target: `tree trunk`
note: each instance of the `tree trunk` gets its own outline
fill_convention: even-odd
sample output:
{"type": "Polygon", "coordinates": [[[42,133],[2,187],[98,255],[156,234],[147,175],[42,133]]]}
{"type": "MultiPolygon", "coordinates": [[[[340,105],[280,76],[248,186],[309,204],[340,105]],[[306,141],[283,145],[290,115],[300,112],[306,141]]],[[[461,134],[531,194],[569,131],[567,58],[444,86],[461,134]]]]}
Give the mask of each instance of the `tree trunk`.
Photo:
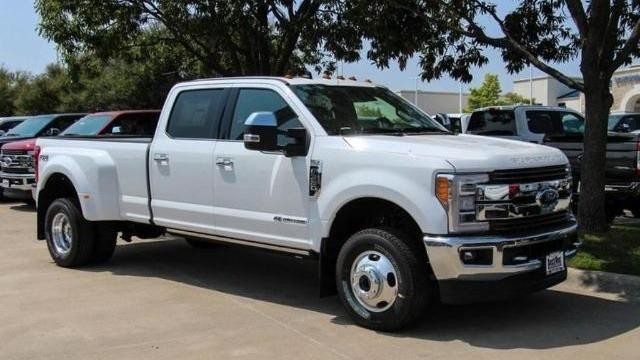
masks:
{"type": "Polygon", "coordinates": [[[583,157],[582,157],[580,178],[581,182],[581,189],[579,201],[578,218],[581,231],[590,233],[606,231],[608,227],[605,210],[605,171],[607,136],[607,122],[609,111],[613,101],[609,88],[610,79],[605,79],[597,74],[601,73],[594,69],[583,69],[585,92],[585,114],[586,120],[583,157]]]}

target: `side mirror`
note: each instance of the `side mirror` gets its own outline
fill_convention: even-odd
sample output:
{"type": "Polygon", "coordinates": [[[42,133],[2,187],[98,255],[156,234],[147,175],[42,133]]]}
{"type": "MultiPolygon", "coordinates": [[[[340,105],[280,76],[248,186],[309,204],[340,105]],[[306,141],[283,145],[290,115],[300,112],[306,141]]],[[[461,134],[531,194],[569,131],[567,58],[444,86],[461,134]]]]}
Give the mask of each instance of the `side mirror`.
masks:
{"type": "Polygon", "coordinates": [[[0,130],[0,136],[4,136],[6,133],[6,131],[2,130],[0,130]]]}
{"type": "Polygon", "coordinates": [[[46,131],[45,135],[48,136],[56,136],[60,134],[60,129],[56,128],[50,128],[50,129],[46,131]]]}
{"type": "Polygon", "coordinates": [[[119,126],[114,126],[112,129],[111,133],[114,134],[120,134],[121,132],[121,127],[119,126]]]}
{"type": "Polygon", "coordinates": [[[255,112],[250,115],[245,122],[244,143],[246,149],[258,151],[274,151],[279,150],[277,142],[277,120],[274,113],[270,112],[255,112]]]}

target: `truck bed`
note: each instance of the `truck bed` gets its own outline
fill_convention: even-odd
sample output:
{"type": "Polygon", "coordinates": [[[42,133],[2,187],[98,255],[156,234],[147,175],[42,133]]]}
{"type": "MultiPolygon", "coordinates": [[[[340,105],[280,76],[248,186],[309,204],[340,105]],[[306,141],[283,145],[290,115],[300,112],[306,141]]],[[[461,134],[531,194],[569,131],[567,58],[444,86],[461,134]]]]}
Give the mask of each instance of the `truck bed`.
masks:
{"type": "MultiPolygon", "coordinates": [[[[148,158],[149,148],[151,141],[151,137],[71,137],[52,137],[38,139],[37,146],[46,147],[49,156],[44,160],[39,161],[49,161],[46,171],[50,172],[74,166],[83,169],[76,173],[84,176],[73,184],[79,195],[92,200],[87,205],[83,206],[83,213],[88,220],[128,220],[140,222],[148,222],[151,214],[149,206],[148,158]],[[52,166],[61,163],[60,167],[52,166]]],[[[46,181],[48,173],[41,173],[39,181],[46,181]]]]}

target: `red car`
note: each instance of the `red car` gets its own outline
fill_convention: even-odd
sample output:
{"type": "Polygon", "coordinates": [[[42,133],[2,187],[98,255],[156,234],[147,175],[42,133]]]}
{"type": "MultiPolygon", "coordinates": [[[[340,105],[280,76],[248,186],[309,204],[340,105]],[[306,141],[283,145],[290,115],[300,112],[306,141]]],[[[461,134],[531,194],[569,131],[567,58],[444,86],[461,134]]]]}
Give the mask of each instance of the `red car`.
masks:
{"type": "MultiPolygon", "coordinates": [[[[68,136],[72,137],[81,136],[153,136],[160,112],[156,110],[134,110],[128,111],[103,112],[90,114],[81,118],[65,129],[59,136],[68,136]]],[[[15,199],[32,200],[31,190],[35,183],[33,159],[33,151],[37,138],[24,140],[8,143],[3,146],[0,155],[0,185],[2,189],[2,196],[15,199]]]]}

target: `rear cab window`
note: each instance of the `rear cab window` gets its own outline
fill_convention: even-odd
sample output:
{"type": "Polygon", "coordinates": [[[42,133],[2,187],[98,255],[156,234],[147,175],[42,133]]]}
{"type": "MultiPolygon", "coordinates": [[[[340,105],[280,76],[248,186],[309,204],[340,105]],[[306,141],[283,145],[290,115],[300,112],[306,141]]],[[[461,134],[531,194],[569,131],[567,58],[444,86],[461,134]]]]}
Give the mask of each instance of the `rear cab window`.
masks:
{"type": "Polygon", "coordinates": [[[528,110],[526,113],[526,118],[529,131],[536,134],[555,135],[576,134],[580,134],[584,133],[584,119],[579,115],[571,112],[561,111],[537,110],[528,110]]]}
{"type": "Polygon", "coordinates": [[[477,111],[472,114],[467,127],[467,133],[476,135],[499,136],[517,136],[517,127],[515,119],[515,114],[513,110],[488,109],[490,110],[477,111]]]}

